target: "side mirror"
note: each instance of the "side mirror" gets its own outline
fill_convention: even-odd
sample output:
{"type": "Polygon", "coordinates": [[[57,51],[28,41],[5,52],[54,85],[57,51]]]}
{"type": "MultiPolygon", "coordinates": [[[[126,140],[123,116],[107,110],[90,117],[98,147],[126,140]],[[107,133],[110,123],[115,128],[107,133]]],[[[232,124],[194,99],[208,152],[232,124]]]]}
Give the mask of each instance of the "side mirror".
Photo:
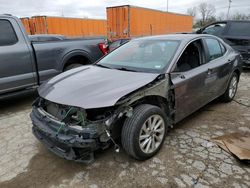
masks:
{"type": "Polygon", "coordinates": [[[196,34],[201,34],[202,33],[202,29],[200,29],[196,31],[196,34]]]}

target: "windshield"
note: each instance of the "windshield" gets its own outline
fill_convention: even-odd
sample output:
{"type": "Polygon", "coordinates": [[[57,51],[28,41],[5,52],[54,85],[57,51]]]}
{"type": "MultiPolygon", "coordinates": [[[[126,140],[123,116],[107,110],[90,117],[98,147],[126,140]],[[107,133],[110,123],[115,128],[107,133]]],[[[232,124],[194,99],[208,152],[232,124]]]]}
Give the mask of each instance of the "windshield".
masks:
{"type": "Polygon", "coordinates": [[[137,40],[131,41],[117,49],[99,61],[97,65],[114,69],[118,69],[130,71],[148,72],[161,73],[170,63],[179,45],[180,41],[172,40],[150,40],[137,40]]]}

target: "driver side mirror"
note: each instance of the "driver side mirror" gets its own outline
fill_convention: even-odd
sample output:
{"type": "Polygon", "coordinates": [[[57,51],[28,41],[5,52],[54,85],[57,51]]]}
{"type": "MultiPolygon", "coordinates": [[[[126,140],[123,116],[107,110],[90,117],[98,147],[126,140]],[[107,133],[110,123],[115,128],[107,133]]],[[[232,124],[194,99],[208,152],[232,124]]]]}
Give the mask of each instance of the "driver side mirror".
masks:
{"type": "Polygon", "coordinates": [[[196,34],[201,34],[202,33],[202,29],[200,29],[196,31],[196,34]]]}

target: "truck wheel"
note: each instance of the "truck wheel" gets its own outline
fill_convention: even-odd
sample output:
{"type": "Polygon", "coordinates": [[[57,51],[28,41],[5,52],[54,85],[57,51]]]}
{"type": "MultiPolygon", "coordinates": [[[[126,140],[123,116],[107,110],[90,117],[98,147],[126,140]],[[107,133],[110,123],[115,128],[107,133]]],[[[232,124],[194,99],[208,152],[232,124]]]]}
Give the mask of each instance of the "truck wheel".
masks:
{"type": "Polygon", "coordinates": [[[229,84],[226,91],[222,96],[222,100],[225,102],[231,102],[235,96],[237,91],[239,79],[239,76],[234,72],[231,77],[229,83],[229,84]]]}
{"type": "Polygon", "coordinates": [[[145,160],[155,155],[160,149],[164,141],[166,135],[167,129],[167,119],[164,113],[159,107],[147,104],[143,104],[135,108],[131,117],[126,118],[122,129],[121,138],[122,145],[124,149],[129,155],[138,160],[145,160]]]}
{"type": "Polygon", "coordinates": [[[65,71],[66,71],[79,67],[84,65],[81,64],[71,64],[67,66],[66,66],[64,70],[65,71]]]}

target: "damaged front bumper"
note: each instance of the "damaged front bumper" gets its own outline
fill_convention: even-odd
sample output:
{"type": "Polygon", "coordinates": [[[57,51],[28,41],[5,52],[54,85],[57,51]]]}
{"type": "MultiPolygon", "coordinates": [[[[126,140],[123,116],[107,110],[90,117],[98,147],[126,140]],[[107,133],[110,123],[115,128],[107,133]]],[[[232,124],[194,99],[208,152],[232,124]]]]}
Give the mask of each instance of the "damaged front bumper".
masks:
{"type": "Polygon", "coordinates": [[[51,151],[57,155],[68,160],[73,160],[79,162],[89,163],[94,160],[93,155],[94,151],[100,148],[104,148],[108,147],[109,143],[109,139],[106,130],[105,124],[96,122],[85,127],[73,127],[65,125],[64,123],[55,119],[48,114],[42,109],[38,107],[34,107],[31,114],[31,118],[33,125],[32,129],[34,135],[51,151]]]}

